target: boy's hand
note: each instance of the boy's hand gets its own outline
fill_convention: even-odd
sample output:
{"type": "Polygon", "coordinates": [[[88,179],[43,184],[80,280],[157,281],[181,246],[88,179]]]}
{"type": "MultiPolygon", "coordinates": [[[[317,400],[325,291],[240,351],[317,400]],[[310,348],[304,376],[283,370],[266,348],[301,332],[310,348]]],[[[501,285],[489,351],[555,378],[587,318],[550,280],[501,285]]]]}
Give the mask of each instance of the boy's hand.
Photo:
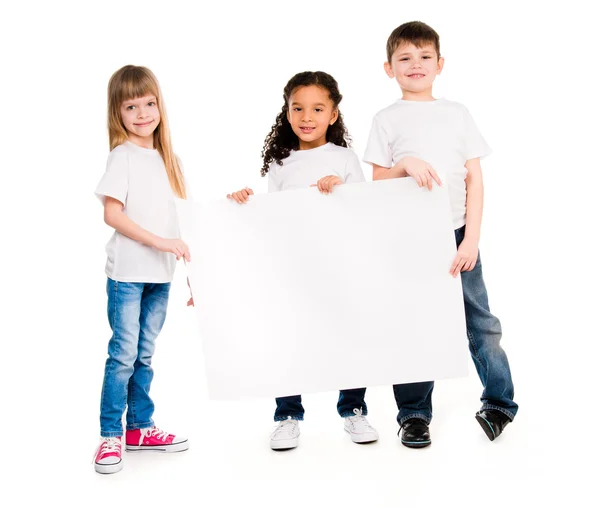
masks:
{"type": "Polygon", "coordinates": [[[478,244],[476,241],[472,241],[465,238],[458,247],[457,253],[449,273],[455,278],[461,271],[471,271],[475,267],[478,256],[478,244]]]}
{"type": "Polygon", "coordinates": [[[182,256],[186,262],[191,260],[189,249],[187,244],[180,239],[166,239],[161,237],[157,237],[152,246],[158,250],[162,252],[169,252],[175,254],[178,261],[182,256]]]}
{"type": "Polygon", "coordinates": [[[320,179],[316,184],[311,185],[311,187],[317,186],[319,191],[324,194],[328,194],[332,192],[335,185],[339,185],[344,183],[339,176],[334,175],[330,175],[320,179]]]}
{"type": "Polygon", "coordinates": [[[249,200],[249,196],[254,194],[253,190],[247,187],[246,188],[236,192],[227,195],[227,198],[235,200],[237,203],[241,204],[245,203],[249,200]]]}
{"type": "Polygon", "coordinates": [[[402,167],[409,176],[413,177],[419,186],[420,187],[427,186],[429,190],[432,190],[434,180],[440,187],[442,184],[441,180],[430,164],[418,158],[410,156],[407,156],[402,158],[398,165],[402,167]]]}

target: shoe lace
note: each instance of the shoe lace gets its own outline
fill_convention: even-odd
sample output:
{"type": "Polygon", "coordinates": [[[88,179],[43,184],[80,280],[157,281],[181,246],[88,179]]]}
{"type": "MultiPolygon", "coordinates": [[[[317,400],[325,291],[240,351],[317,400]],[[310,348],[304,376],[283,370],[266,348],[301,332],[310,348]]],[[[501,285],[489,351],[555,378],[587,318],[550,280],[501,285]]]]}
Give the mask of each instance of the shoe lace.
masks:
{"type": "Polygon", "coordinates": [[[143,438],[147,436],[150,437],[155,437],[165,442],[169,435],[167,432],[163,431],[155,426],[150,428],[145,429],[141,429],[140,438],[140,444],[143,442],[143,438]]]}
{"type": "Polygon", "coordinates": [[[98,454],[103,455],[111,453],[116,453],[120,452],[121,448],[121,441],[120,437],[110,437],[106,438],[102,438],[100,446],[99,453],[95,452],[92,461],[93,463],[98,455],[98,454]]]}
{"type": "Polygon", "coordinates": [[[283,420],[279,422],[272,435],[275,436],[280,433],[285,432],[294,433],[296,428],[298,425],[298,421],[288,416],[286,420],[283,420]]]}
{"type": "Polygon", "coordinates": [[[359,429],[363,432],[374,432],[375,429],[371,426],[365,416],[362,415],[362,408],[356,408],[353,410],[354,416],[347,417],[350,423],[355,429],[359,429]]]}

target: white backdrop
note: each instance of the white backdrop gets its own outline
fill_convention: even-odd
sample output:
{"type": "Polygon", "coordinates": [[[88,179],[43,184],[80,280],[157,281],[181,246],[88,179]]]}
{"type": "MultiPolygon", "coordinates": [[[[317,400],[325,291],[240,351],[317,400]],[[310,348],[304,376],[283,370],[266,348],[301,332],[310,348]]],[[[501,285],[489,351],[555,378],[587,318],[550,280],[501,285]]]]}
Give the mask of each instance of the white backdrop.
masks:
{"type": "Polygon", "coordinates": [[[344,500],[388,507],[417,497],[421,506],[442,498],[469,506],[484,499],[491,482],[497,502],[585,497],[592,475],[585,465],[598,443],[592,431],[597,420],[598,286],[598,108],[597,27],[587,1],[423,2],[372,1],[238,2],[121,2],[4,2],[0,18],[1,66],[1,216],[3,280],[0,383],[3,477],[28,507],[41,496],[69,506],[98,505],[115,496],[152,507],[152,500],[186,505],[233,506],[240,504],[323,506],[344,500]],[[475,374],[463,382],[440,382],[436,389],[432,447],[420,454],[400,447],[395,436],[394,403],[389,389],[368,390],[370,419],[383,436],[375,447],[352,447],[341,430],[333,392],[308,399],[301,446],[290,454],[271,454],[267,445],[273,401],[233,404],[207,402],[201,346],[196,339],[195,320],[187,308],[184,269],[177,270],[167,323],[156,347],[154,392],[157,424],[190,437],[193,447],[181,457],[126,457],[125,471],[107,478],[94,474],[90,460],[97,440],[99,396],[109,330],[105,314],[104,246],[110,234],[93,191],[103,172],[108,151],[106,128],[106,86],[111,73],[124,64],[148,65],[158,76],[166,99],[175,150],[182,158],[196,199],[212,199],[247,185],[266,192],[266,180],[259,177],[262,142],[282,104],[282,88],[292,75],[303,70],[325,70],[337,78],[344,96],[340,107],[354,140],[354,149],[362,157],[373,114],[399,97],[397,85],[382,72],[387,35],[400,23],[417,18],[438,30],[447,67],[436,82],[435,95],[466,103],[494,152],[483,164],[486,195],[481,249],[491,306],[504,325],[503,344],[511,360],[520,414],[498,443],[488,443],[473,419],[481,387],[475,374]],[[363,488],[345,491],[351,479],[363,488]],[[158,488],[166,478],[171,488],[158,488]]]}

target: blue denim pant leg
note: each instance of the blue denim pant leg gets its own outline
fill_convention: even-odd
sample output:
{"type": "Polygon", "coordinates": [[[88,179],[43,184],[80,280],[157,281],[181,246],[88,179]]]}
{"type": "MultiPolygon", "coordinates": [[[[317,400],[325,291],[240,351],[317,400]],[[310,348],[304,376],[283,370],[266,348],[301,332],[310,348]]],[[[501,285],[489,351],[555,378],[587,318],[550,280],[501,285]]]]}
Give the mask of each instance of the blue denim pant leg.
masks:
{"type": "Polygon", "coordinates": [[[393,390],[398,410],[397,420],[400,426],[407,420],[413,418],[418,418],[424,420],[429,424],[432,418],[432,394],[434,386],[434,381],[400,384],[393,385],[393,390]]]}
{"type": "Polygon", "coordinates": [[[354,416],[354,409],[358,409],[362,411],[362,415],[367,415],[368,413],[367,406],[365,400],[366,387],[356,389],[340,390],[337,406],[338,414],[342,417],[354,416]]]}
{"type": "Polygon", "coordinates": [[[276,398],[276,408],[274,418],[276,422],[288,419],[289,416],[293,419],[302,421],[304,418],[304,410],[301,399],[301,395],[294,395],[296,396],[291,396],[276,398]]]}
{"type": "Polygon", "coordinates": [[[117,437],[123,434],[122,418],[126,408],[129,381],[134,371],[134,364],[138,355],[138,345],[140,326],[139,322],[143,288],[143,284],[117,282],[109,278],[107,282],[108,308],[108,315],[109,323],[113,333],[108,345],[108,358],[106,362],[101,398],[100,417],[101,437],[117,437]]]}
{"type": "MultiPolygon", "coordinates": [[[[514,420],[519,406],[513,401],[514,389],[508,359],[500,344],[502,333],[500,321],[490,312],[487,293],[483,278],[481,261],[479,253],[476,264],[472,271],[466,271],[461,273],[462,284],[465,307],[466,321],[470,352],[477,371],[484,388],[481,398],[482,409],[497,409],[514,420]]],[[[455,231],[458,246],[464,238],[465,227],[455,231]]]]}
{"type": "Polygon", "coordinates": [[[150,387],[153,377],[153,371],[151,363],[155,348],[155,341],[160,332],[165,321],[170,287],[170,283],[161,283],[155,284],[145,283],[141,301],[140,326],[137,357],[134,364],[134,370],[128,384],[127,413],[126,419],[127,425],[127,430],[131,430],[150,427],[154,425],[152,418],[154,410],[154,404],[149,394],[150,387]]]}

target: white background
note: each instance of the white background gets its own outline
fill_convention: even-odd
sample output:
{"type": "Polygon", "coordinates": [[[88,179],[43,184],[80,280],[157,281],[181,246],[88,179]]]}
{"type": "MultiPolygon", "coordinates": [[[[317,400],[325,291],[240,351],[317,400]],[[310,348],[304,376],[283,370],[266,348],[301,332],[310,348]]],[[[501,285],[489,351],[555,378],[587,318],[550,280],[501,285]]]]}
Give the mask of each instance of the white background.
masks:
{"type": "Polygon", "coordinates": [[[336,503],[383,507],[402,505],[518,506],[550,500],[574,504],[590,498],[597,474],[598,234],[598,38],[589,2],[377,2],[306,2],[33,2],[4,5],[0,19],[1,68],[1,216],[3,277],[0,384],[2,407],[2,496],[17,495],[7,506],[39,506],[43,500],[58,506],[103,506],[121,501],[142,506],[328,506],[336,503]],[[335,412],[336,393],[307,396],[300,448],[279,454],[267,449],[274,402],[215,403],[207,401],[201,349],[193,313],[186,308],[185,270],[177,270],[167,322],[157,345],[153,390],[158,425],[190,437],[192,448],[183,455],[127,456],[123,472],[106,477],[95,474],[91,462],[97,440],[99,397],[109,331],[105,313],[104,245],[110,234],[93,191],[104,170],[108,147],[106,131],[106,86],[111,73],[126,63],[149,66],[160,79],[167,105],[175,150],[183,160],[196,199],[215,199],[246,185],[266,192],[266,180],[259,178],[261,145],[282,105],[282,87],[295,72],[324,69],[338,80],[344,99],[340,108],[362,157],[373,114],[399,97],[397,85],[382,72],[387,37],[398,24],[418,18],[438,30],[447,67],[436,82],[435,95],[466,103],[495,153],[483,163],[486,197],[481,248],[491,307],[503,322],[505,346],[513,371],[520,414],[497,442],[489,443],[474,420],[481,386],[473,370],[469,378],[438,383],[434,396],[433,446],[423,451],[403,448],[396,437],[395,410],[390,387],[368,390],[369,418],[382,435],[379,443],[363,448],[350,443],[335,412]]]}

